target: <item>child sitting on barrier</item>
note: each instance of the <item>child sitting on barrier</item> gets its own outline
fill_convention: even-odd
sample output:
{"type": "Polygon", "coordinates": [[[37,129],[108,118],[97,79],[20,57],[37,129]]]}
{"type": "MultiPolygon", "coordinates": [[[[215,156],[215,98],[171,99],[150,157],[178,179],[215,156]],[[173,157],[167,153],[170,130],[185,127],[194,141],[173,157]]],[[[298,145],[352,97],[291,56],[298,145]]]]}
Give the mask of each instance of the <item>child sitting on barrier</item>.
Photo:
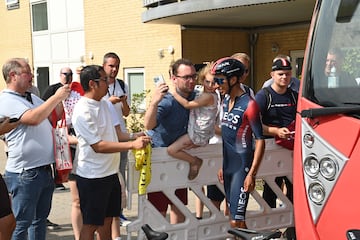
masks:
{"type": "Polygon", "coordinates": [[[197,91],[195,99],[190,101],[184,98],[175,91],[172,93],[175,99],[185,108],[190,110],[188,129],[188,133],[184,135],[168,147],[168,154],[175,158],[177,158],[189,162],[190,165],[189,170],[188,179],[192,180],[196,178],[202,165],[203,160],[186,152],[185,150],[201,146],[208,144],[209,140],[215,133],[215,123],[218,110],[218,97],[215,91],[216,89],[212,74],[210,72],[211,68],[211,64],[207,64],[200,72],[198,78],[199,83],[203,86],[203,91],[197,91]]]}

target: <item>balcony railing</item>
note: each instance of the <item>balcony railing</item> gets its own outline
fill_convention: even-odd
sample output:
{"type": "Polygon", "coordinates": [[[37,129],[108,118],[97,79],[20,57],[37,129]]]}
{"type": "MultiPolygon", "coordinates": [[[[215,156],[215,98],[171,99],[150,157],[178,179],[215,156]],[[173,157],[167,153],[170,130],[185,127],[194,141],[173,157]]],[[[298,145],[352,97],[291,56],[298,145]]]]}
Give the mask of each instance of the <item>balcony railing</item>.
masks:
{"type": "Polygon", "coordinates": [[[184,1],[186,0],[143,0],[143,7],[149,8],[156,7],[162,5],[170,4],[172,3],[184,1]]]}

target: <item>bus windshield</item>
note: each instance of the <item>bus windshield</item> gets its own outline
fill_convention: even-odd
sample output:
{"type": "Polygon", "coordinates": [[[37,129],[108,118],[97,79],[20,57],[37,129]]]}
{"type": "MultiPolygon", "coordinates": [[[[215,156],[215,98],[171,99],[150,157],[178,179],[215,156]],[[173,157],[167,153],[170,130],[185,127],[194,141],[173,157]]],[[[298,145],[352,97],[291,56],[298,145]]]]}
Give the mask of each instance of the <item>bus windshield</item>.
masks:
{"type": "MultiPolygon", "coordinates": [[[[358,0],[336,0],[334,1],[321,1],[322,6],[320,11],[317,16],[314,32],[314,36],[311,40],[311,44],[312,48],[308,51],[310,61],[306,65],[304,69],[303,81],[303,96],[324,108],[343,109],[353,109],[346,114],[358,118],[360,114],[360,30],[360,10],[358,0]]],[[[345,113],[340,111],[339,113],[345,113]]]]}

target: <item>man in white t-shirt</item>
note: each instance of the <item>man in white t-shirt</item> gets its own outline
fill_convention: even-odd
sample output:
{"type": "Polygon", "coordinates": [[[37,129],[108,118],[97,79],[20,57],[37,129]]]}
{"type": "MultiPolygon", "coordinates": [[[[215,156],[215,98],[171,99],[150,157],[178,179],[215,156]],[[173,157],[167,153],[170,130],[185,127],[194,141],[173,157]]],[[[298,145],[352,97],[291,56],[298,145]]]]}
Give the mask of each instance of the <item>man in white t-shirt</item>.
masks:
{"type": "Polygon", "coordinates": [[[78,139],[78,145],[79,149],[77,162],[76,175],[76,180],[79,193],[80,202],[80,206],[83,218],[83,225],[80,235],[80,239],[92,239],[96,230],[99,235],[100,239],[111,239],[111,234],[110,227],[113,217],[119,216],[121,205],[121,191],[118,177],[119,161],[118,152],[133,149],[140,149],[146,146],[150,142],[150,138],[146,136],[142,136],[131,142],[118,142],[118,136],[113,123],[107,100],[102,99],[107,92],[108,88],[107,77],[104,69],[100,66],[95,65],[85,66],[81,72],[80,77],[81,84],[85,92],[84,96],[76,104],[72,118],[72,122],[78,139]]]}
{"type": "MultiPolygon", "coordinates": [[[[126,133],[127,131],[126,125],[124,117],[128,116],[130,111],[130,107],[129,89],[127,84],[122,80],[117,78],[118,73],[120,64],[120,58],[115,52],[109,52],[104,55],[103,60],[103,66],[104,70],[107,75],[108,79],[108,89],[107,93],[103,98],[110,101],[113,105],[118,115],[120,121],[120,125],[121,131],[126,133]]],[[[120,154],[120,166],[119,170],[127,184],[126,170],[126,167],[128,163],[128,151],[122,151],[120,154]]],[[[128,221],[121,211],[120,218],[121,223],[124,227],[128,221]]]]}

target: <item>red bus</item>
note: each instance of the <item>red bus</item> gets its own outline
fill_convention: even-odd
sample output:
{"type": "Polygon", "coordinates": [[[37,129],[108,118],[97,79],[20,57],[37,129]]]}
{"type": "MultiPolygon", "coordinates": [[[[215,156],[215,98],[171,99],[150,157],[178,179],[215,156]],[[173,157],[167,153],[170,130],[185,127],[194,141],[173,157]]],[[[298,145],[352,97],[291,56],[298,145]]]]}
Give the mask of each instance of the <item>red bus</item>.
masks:
{"type": "Polygon", "coordinates": [[[294,183],[294,211],[297,239],[306,240],[314,240],[318,239],[335,240],[347,239],[359,239],[349,236],[348,230],[360,229],[360,194],[357,183],[360,175],[360,74],[360,11],[359,0],[318,0],[315,6],[304,58],[296,121],[293,179],[294,183]]]}

